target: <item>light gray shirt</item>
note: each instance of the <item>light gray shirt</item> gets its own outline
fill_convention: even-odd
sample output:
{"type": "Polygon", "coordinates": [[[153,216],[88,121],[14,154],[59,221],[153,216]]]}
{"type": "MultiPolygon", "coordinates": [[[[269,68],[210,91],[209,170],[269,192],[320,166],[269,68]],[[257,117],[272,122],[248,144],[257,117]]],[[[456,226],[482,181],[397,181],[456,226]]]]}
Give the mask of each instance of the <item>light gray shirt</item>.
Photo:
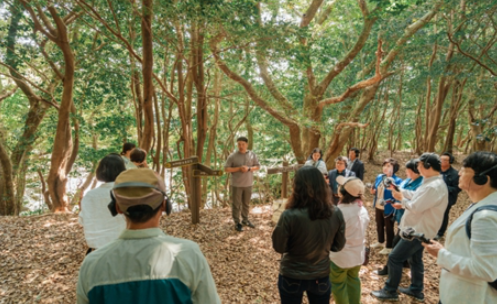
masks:
{"type": "MultiPolygon", "coordinates": [[[[252,151],[248,150],[246,153],[241,153],[237,151],[229,155],[225,164],[225,168],[235,168],[243,166],[254,167],[260,167],[260,165],[257,156],[252,151]]],[[[232,187],[251,187],[253,184],[253,171],[244,172],[237,172],[231,173],[231,177],[230,182],[232,187]]]]}
{"type": "Polygon", "coordinates": [[[311,159],[306,161],[305,166],[313,166],[315,167],[324,174],[327,174],[328,172],[325,162],[322,160],[318,160],[317,162],[311,159]]]}
{"type": "Polygon", "coordinates": [[[404,197],[401,203],[405,211],[399,226],[401,231],[410,226],[420,233],[424,233],[425,237],[431,239],[435,237],[442,223],[444,214],[448,204],[448,191],[444,181],[441,175],[424,179],[422,184],[416,191],[406,190],[401,190],[404,197]]]}

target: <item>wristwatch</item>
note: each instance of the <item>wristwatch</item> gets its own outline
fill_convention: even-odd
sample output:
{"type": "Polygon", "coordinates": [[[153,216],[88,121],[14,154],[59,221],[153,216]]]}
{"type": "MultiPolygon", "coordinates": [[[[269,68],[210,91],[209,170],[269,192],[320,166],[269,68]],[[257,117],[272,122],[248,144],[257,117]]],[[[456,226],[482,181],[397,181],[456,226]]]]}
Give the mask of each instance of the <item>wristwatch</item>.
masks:
{"type": "Polygon", "coordinates": [[[250,168],[249,166],[248,171],[251,171],[251,167],[250,168]]]}

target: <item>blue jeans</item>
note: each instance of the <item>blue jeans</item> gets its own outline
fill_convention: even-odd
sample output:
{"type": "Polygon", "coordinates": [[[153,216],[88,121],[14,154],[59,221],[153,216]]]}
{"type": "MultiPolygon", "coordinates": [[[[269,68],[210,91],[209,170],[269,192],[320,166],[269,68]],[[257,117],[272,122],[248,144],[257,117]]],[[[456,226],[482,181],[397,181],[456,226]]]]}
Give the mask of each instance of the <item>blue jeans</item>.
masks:
{"type": "Polygon", "coordinates": [[[422,292],[424,287],[423,283],[424,277],[424,265],[422,260],[424,247],[422,246],[420,241],[416,239],[412,241],[401,239],[390,254],[388,258],[388,278],[384,288],[386,291],[396,293],[401,280],[403,264],[406,260],[409,262],[411,270],[411,284],[409,288],[412,292],[417,293],[422,292]]]}
{"type": "Polygon", "coordinates": [[[278,287],[280,294],[281,304],[301,304],[302,302],[304,290],[306,292],[310,304],[329,304],[331,292],[331,284],[328,276],[323,278],[311,280],[299,280],[286,277],[279,275],[278,280],[278,287]]]}

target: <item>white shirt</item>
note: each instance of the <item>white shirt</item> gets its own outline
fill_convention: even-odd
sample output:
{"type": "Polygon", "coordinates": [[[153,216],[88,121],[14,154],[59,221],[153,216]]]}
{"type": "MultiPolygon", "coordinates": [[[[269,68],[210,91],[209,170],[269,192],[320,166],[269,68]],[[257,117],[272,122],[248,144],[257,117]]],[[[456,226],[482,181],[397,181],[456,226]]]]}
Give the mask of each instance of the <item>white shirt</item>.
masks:
{"type": "Polygon", "coordinates": [[[317,162],[312,159],[306,161],[305,166],[313,166],[317,168],[321,173],[326,174],[328,173],[327,169],[326,164],[323,160],[318,160],[317,162]]]}
{"type": "Polygon", "coordinates": [[[440,250],[438,254],[437,263],[442,269],[439,286],[440,290],[440,298],[443,303],[464,304],[468,303],[475,304],[497,304],[497,291],[490,287],[487,282],[491,282],[497,279],[497,238],[496,234],[497,228],[497,212],[490,210],[483,210],[474,214],[471,226],[471,241],[467,236],[465,227],[467,219],[476,208],[487,205],[497,205],[497,192],[494,192],[466,211],[449,226],[444,249],[440,250]]]}
{"type": "Polygon", "coordinates": [[[126,224],[124,216],[120,214],[115,217],[112,216],[107,206],[111,202],[110,191],[114,185],[114,182],[113,182],[103,184],[99,187],[89,191],[83,198],[81,202],[81,211],[79,214],[79,223],[83,226],[86,242],[90,248],[98,249],[117,239],[121,233],[125,230],[126,224]]]}
{"type": "Polygon", "coordinates": [[[370,220],[367,210],[363,207],[360,207],[356,202],[349,204],[338,204],[338,207],[342,212],[345,223],[346,230],[345,231],[346,243],[343,249],[339,252],[330,252],[330,260],[342,269],[346,269],[362,265],[365,255],[365,233],[370,220]]]}
{"type": "Polygon", "coordinates": [[[416,232],[424,234],[426,238],[432,239],[437,235],[443,220],[444,214],[448,204],[448,191],[442,175],[436,176],[424,179],[421,185],[416,191],[406,190],[401,190],[404,197],[401,203],[404,209],[406,210],[400,224],[399,229],[403,230],[408,227],[414,228],[416,232]]]}

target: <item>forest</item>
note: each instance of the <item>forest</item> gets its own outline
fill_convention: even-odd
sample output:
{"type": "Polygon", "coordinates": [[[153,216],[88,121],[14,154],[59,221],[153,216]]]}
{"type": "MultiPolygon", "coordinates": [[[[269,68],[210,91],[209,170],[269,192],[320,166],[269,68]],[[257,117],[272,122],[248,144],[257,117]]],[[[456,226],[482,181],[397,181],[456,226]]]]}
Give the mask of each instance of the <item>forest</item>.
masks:
{"type": "MultiPolygon", "coordinates": [[[[53,212],[73,211],[84,191],[95,186],[94,170],[99,160],[110,152],[119,152],[123,142],[133,142],[148,152],[148,163],[170,182],[172,196],[179,205],[188,206],[190,184],[187,170],[166,170],[166,162],[196,155],[202,163],[219,169],[234,148],[236,136],[245,135],[265,166],[276,166],[284,162],[303,163],[315,146],[323,149],[328,167],[333,168],[335,158],[348,148],[358,146],[367,161],[374,162],[380,151],[407,151],[418,154],[426,151],[464,153],[496,149],[497,71],[497,5],[496,1],[439,0],[259,1],[172,1],[168,0],[88,1],[1,0],[0,9],[0,193],[0,215],[11,215],[46,210],[53,212]]],[[[204,180],[202,186],[203,205],[227,206],[227,177],[204,180]]],[[[278,197],[280,178],[267,175],[259,181],[278,197]]]]}
{"type": "MultiPolygon", "coordinates": [[[[497,151],[497,0],[155,0],[0,0],[0,303],[9,303],[74,303],[77,277],[86,247],[82,230],[76,221],[83,195],[99,185],[95,172],[100,160],[110,153],[120,153],[124,143],[130,142],[147,152],[147,165],[163,177],[175,212],[160,224],[166,233],[198,242],[211,267],[221,300],[226,303],[276,303],[279,299],[275,282],[280,256],[271,249],[271,214],[275,200],[288,197],[294,172],[273,175],[284,166],[304,164],[315,147],[321,148],[328,170],[335,168],[335,159],[356,146],[366,167],[365,183],[373,182],[385,157],[394,157],[402,164],[426,152],[455,154],[457,169],[465,156],[476,151],[497,151]],[[248,138],[248,149],[256,152],[262,168],[255,176],[251,213],[259,228],[235,235],[230,221],[229,174],[201,178],[197,185],[190,167],[171,168],[171,162],[197,157],[198,162],[215,170],[222,170],[240,135],[248,138]],[[200,202],[200,223],[192,226],[190,222],[194,191],[200,202]]],[[[387,260],[373,253],[370,265],[361,269],[363,303],[376,303],[367,295],[383,282],[371,272],[387,260]]],[[[438,281],[440,270],[434,258],[425,254],[426,303],[438,303],[438,281]]],[[[465,193],[451,213],[451,222],[470,204],[465,193]]],[[[369,194],[365,206],[372,207],[369,194]]]]}

